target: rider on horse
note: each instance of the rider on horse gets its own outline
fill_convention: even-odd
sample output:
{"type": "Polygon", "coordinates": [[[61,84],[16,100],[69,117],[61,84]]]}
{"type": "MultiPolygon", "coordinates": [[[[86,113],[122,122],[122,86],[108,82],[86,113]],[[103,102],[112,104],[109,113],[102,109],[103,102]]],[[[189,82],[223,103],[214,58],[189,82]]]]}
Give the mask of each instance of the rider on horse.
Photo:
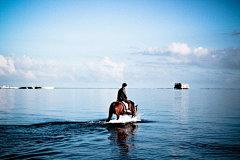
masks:
{"type": "Polygon", "coordinates": [[[107,121],[108,123],[111,119],[113,114],[116,114],[117,118],[118,121],[121,115],[126,115],[124,114],[131,115],[133,117],[137,116],[137,105],[135,106],[134,102],[131,101],[127,99],[126,88],[127,84],[125,83],[123,83],[122,86],[123,87],[119,89],[117,97],[117,101],[111,103],[110,107],[109,108],[109,115],[107,121]],[[127,103],[128,103],[128,108],[124,108],[127,107],[127,106],[122,103],[123,101],[127,103]]]}
{"type": "Polygon", "coordinates": [[[126,112],[132,112],[128,109],[129,108],[131,108],[131,102],[127,99],[127,95],[126,90],[127,84],[125,83],[123,83],[122,86],[123,87],[118,90],[117,101],[121,101],[119,102],[123,101],[127,103],[128,104],[128,108],[127,107],[126,105],[126,112]]]}

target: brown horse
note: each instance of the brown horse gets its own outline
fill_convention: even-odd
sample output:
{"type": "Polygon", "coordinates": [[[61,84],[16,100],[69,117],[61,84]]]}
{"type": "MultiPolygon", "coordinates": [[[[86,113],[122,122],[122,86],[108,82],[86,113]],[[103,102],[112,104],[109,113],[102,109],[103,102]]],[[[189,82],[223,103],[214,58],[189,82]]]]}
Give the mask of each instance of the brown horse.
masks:
{"type": "Polygon", "coordinates": [[[117,118],[117,120],[119,119],[120,115],[126,115],[124,114],[132,115],[132,117],[138,116],[137,115],[137,104],[135,107],[134,102],[130,101],[131,102],[131,106],[130,104],[129,109],[132,112],[124,112],[124,107],[125,107],[121,102],[117,101],[116,102],[112,102],[109,108],[109,115],[107,121],[108,123],[111,120],[113,113],[116,114],[117,118]]]}

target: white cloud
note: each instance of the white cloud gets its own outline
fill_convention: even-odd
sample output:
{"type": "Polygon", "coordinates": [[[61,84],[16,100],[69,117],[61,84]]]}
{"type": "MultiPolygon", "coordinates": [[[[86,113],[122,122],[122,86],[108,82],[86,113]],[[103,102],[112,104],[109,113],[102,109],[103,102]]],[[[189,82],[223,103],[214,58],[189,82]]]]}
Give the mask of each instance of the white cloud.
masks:
{"type": "Polygon", "coordinates": [[[14,54],[10,56],[6,56],[0,55],[0,73],[1,79],[5,79],[7,81],[6,79],[10,80],[17,80],[38,81],[36,80],[43,81],[49,79],[53,80],[57,80],[62,78],[69,79],[74,79],[70,73],[62,68],[59,64],[52,60],[50,61],[37,60],[33,58],[29,57],[25,55],[21,57],[19,57],[14,54]]]}
{"type": "Polygon", "coordinates": [[[24,76],[29,79],[36,79],[36,77],[33,73],[32,71],[26,71],[28,72],[24,73],[24,76]]]}
{"type": "Polygon", "coordinates": [[[191,53],[191,50],[187,44],[183,43],[176,43],[174,42],[168,46],[168,51],[173,53],[177,53],[183,55],[187,55],[191,53]]]}
{"type": "Polygon", "coordinates": [[[24,55],[24,56],[19,58],[19,57],[14,56],[14,60],[16,61],[16,65],[17,72],[18,74],[22,74],[25,78],[31,79],[42,78],[56,77],[57,74],[61,75],[60,66],[54,61],[53,60],[49,61],[37,60],[28,56],[24,55]]]}
{"type": "Polygon", "coordinates": [[[13,74],[15,72],[15,68],[13,59],[10,57],[5,57],[2,55],[0,55],[0,75],[11,74],[13,74]]]}
{"type": "Polygon", "coordinates": [[[100,78],[106,79],[110,78],[117,79],[123,79],[123,73],[125,65],[124,63],[116,63],[112,61],[111,61],[109,57],[104,57],[101,61],[96,63],[92,62],[89,62],[88,65],[90,69],[91,70],[95,72],[96,73],[94,74],[99,73],[97,74],[99,78],[102,77],[100,78]]]}
{"type": "Polygon", "coordinates": [[[185,43],[178,43],[174,42],[172,43],[168,46],[158,47],[150,47],[147,49],[147,53],[152,54],[157,54],[172,53],[176,54],[185,55],[191,54],[192,51],[191,50],[187,44],[185,43]]]}
{"type": "Polygon", "coordinates": [[[149,54],[159,54],[172,53],[174,55],[186,56],[191,55],[200,56],[204,56],[208,54],[213,50],[209,49],[206,49],[202,47],[193,48],[195,49],[191,50],[191,48],[185,43],[178,43],[174,42],[170,44],[171,45],[160,47],[149,47],[146,52],[149,54]]]}
{"type": "Polygon", "coordinates": [[[160,63],[164,64],[168,63],[175,64],[193,64],[197,65],[212,68],[210,67],[219,68],[224,68],[239,69],[240,67],[240,47],[238,48],[232,48],[214,49],[210,49],[201,47],[197,47],[192,50],[191,50],[187,44],[183,43],[178,43],[172,42],[169,46],[159,47],[153,47],[155,48],[150,47],[143,53],[146,55],[152,55],[161,56],[160,63]]]}
{"type": "Polygon", "coordinates": [[[145,51],[149,54],[153,54],[162,53],[161,49],[158,47],[148,47],[147,51],[145,51]]]}
{"type": "Polygon", "coordinates": [[[204,56],[209,54],[213,51],[210,49],[205,49],[202,47],[197,47],[199,48],[194,48],[193,53],[193,54],[199,57],[200,56],[204,56]]]}
{"type": "Polygon", "coordinates": [[[81,83],[90,83],[94,82],[96,83],[100,82],[101,83],[118,82],[124,79],[123,71],[124,71],[125,64],[121,62],[117,63],[112,61],[109,57],[105,57],[98,62],[90,62],[86,64],[83,63],[71,66],[64,66],[60,64],[53,60],[47,61],[40,59],[36,59],[25,55],[21,57],[17,56],[13,54],[14,55],[6,56],[0,55],[0,77],[2,85],[9,84],[19,84],[19,82],[28,83],[34,85],[42,84],[46,83],[47,85],[50,83],[54,85],[58,84],[79,85],[84,85],[81,83]]]}

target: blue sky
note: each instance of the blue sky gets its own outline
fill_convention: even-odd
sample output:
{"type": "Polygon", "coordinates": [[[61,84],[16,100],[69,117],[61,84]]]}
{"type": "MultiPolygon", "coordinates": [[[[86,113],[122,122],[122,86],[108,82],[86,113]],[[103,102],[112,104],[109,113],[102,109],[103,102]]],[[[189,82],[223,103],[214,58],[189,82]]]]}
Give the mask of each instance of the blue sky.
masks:
{"type": "Polygon", "coordinates": [[[0,0],[0,85],[19,86],[44,86],[67,87],[120,87],[123,82],[127,83],[130,88],[140,87],[155,88],[173,87],[175,82],[188,83],[191,88],[220,87],[229,88],[236,87],[240,88],[240,1],[226,0],[193,0],[179,0],[113,1],[109,0],[103,1],[59,0],[0,0]]]}

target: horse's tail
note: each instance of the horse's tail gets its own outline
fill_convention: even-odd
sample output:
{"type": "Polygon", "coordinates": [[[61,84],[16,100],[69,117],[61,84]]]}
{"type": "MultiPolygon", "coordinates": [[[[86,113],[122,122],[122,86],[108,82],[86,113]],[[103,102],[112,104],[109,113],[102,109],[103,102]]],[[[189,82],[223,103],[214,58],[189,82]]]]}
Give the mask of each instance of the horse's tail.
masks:
{"type": "Polygon", "coordinates": [[[111,104],[109,108],[109,115],[107,121],[108,122],[111,120],[112,116],[115,111],[115,107],[116,103],[117,103],[119,102],[115,102],[111,103],[111,104]]]}

